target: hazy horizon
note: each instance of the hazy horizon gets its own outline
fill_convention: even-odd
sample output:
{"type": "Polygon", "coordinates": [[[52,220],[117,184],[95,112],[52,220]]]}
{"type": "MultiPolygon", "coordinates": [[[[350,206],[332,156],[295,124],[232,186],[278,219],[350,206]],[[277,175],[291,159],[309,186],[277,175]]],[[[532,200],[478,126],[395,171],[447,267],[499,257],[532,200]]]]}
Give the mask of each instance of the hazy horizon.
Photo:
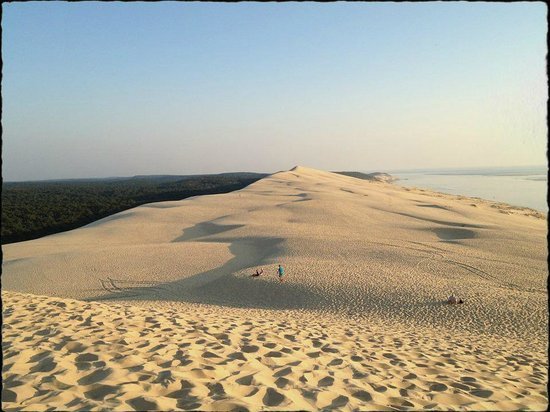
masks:
{"type": "MultiPolygon", "coordinates": [[[[548,165],[537,165],[500,166],[488,167],[462,167],[452,168],[444,167],[422,168],[396,169],[383,169],[385,168],[373,169],[335,169],[325,170],[331,172],[348,172],[371,173],[379,172],[382,173],[416,173],[446,171],[459,171],[482,170],[491,171],[500,170],[509,171],[516,170],[521,171],[527,169],[538,169],[538,171],[548,171],[548,165]]],[[[268,171],[246,170],[231,170],[209,173],[198,173],[176,174],[159,173],[146,175],[145,174],[102,176],[71,177],[27,180],[9,180],[3,179],[4,183],[15,183],[30,182],[51,181],[76,180],[90,180],[113,179],[127,179],[137,177],[185,176],[209,174],[213,175],[217,174],[238,173],[272,174],[282,171],[290,170],[291,168],[285,169],[268,171]]],[[[308,165],[299,164],[292,167],[298,166],[309,167],[308,165]]]]}
{"type": "Polygon", "coordinates": [[[6,182],[160,175],[214,174],[234,171],[268,173],[301,165],[331,171],[381,171],[448,168],[546,167],[547,134],[546,9],[545,3],[234,3],[3,3],[3,86],[3,178],[6,182]]]}

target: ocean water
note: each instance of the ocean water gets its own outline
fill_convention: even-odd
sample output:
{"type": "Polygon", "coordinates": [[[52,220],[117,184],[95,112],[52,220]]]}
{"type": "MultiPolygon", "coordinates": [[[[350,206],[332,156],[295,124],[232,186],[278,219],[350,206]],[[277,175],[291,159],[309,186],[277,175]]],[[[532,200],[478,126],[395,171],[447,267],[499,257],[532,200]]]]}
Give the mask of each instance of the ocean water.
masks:
{"type": "Polygon", "coordinates": [[[547,194],[547,169],[545,165],[540,167],[524,167],[471,169],[443,169],[399,171],[387,172],[399,179],[394,183],[402,186],[423,188],[445,193],[475,197],[494,201],[507,203],[516,206],[528,207],[539,211],[548,213],[547,194]]]}

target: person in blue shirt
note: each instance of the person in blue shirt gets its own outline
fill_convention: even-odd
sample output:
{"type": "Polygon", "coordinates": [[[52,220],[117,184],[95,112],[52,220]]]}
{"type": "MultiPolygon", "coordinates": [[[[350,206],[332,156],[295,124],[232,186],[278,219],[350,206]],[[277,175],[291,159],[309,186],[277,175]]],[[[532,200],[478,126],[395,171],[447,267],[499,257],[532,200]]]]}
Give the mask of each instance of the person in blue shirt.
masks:
{"type": "Polygon", "coordinates": [[[284,271],[283,267],[279,264],[277,270],[280,282],[283,282],[284,271]]]}

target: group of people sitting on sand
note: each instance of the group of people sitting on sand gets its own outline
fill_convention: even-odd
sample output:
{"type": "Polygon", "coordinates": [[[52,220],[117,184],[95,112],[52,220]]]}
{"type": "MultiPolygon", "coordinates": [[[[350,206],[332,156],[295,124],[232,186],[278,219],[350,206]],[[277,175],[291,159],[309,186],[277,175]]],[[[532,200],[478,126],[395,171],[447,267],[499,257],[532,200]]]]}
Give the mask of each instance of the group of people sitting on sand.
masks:
{"type": "MultiPolygon", "coordinates": [[[[284,272],[284,271],[283,267],[279,264],[277,270],[277,272],[279,279],[280,282],[283,282],[284,272]]],[[[258,277],[263,274],[263,270],[261,267],[260,269],[256,269],[256,272],[251,275],[251,277],[258,277]]]]}
{"type": "Polygon", "coordinates": [[[464,302],[461,298],[457,299],[452,293],[451,295],[446,302],[449,304],[463,304],[464,302]]]}

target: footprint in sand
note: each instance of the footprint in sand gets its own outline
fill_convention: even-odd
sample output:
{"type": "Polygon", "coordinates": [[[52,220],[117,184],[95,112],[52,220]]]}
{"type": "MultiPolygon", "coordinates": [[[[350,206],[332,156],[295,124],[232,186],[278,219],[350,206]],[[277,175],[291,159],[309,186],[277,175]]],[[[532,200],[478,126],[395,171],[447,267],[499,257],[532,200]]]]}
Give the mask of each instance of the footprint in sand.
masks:
{"type": "Polygon", "coordinates": [[[16,402],[17,398],[17,394],[9,389],[3,388],[1,393],[2,403],[7,402],[16,402]]]}
{"type": "Polygon", "coordinates": [[[59,351],[64,348],[67,342],[66,340],[62,340],[62,341],[54,345],[53,347],[55,351],[59,351]]]}
{"type": "Polygon", "coordinates": [[[165,396],[169,398],[178,399],[180,400],[188,398],[190,393],[190,389],[179,389],[181,390],[177,390],[166,395],[165,396]]]}
{"type": "Polygon", "coordinates": [[[176,406],[180,409],[185,410],[193,411],[200,410],[202,404],[200,403],[198,398],[194,397],[191,397],[191,399],[179,400],[176,406]]]}
{"type": "Polygon", "coordinates": [[[341,408],[348,404],[349,399],[348,397],[341,395],[337,397],[336,397],[328,407],[328,408],[332,409],[337,408],[341,408]]]}
{"type": "Polygon", "coordinates": [[[221,383],[217,382],[218,383],[207,384],[207,389],[208,387],[209,391],[208,397],[213,399],[215,400],[220,399],[225,397],[226,395],[225,389],[221,383]]]}
{"type": "Polygon", "coordinates": [[[89,399],[100,401],[104,399],[107,396],[111,394],[115,394],[118,392],[118,388],[114,386],[106,385],[97,385],[92,389],[84,393],[84,396],[89,399]]]}
{"type": "Polygon", "coordinates": [[[97,383],[103,380],[107,377],[112,373],[112,369],[110,368],[107,368],[103,369],[97,370],[86,376],[78,380],[77,383],[80,385],[89,385],[97,383]]]}
{"type": "Polygon", "coordinates": [[[281,352],[277,351],[270,351],[263,356],[268,357],[274,357],[278,358],[282,357],[282,356],[281,352]]]}
{"type": "Polygon", "coordinates": [[[10,388],[20,386],[24,384],[25,383],[16,379],[21,376],[14,374],[6,378],[3,382],[3,387],[6,388],[10,388]]]}
{"type": "Polygon", "coordinates": [[[153,378],[153,375],[145,373],[138,377],[138,381],[141,382],[149,380],[153,378]]]}
{"type": "Polygon", "coordinates": [[[318,386],[323,387],[332,386],[334,382],[334,378],[329,376],[323,378],[318,382],[318,386]]]}
{"type": "Polygon", "coordinates": [[[35,333],[36,335],[43,336],[47,336],[52,337],[60,333],[61,332],[52,327],[49,327],[36,332],[35,333]]]}
{"type": "Polygon", "coordinates": [[[478,397],[487,399],[488,398],[489,398],[493,395],[493,391],[488,390],[477,389],[470,391],[470,395],[471,394],[478,397]]]}
{"type": "Polygon", "coordinates": [[[156,402],[153,399],[145,397],[140,396],[126,401],[134,410],[138,411],[153,410],[157,410],[159,409],[156,402]]]}
{"type": "Polygon", "coordinates": [[[464,376],[465,377],[461,377],[460,380],[464,382],[476,382],[476,378],[472,377],[464,376]]]}
{"type": "Polygon", "coordinates": [[[367,375],[368,374],[355,370],[353,370],[353,373],[352,378],[355,379],[362,379],[366,377],[367,375]]]}
{"type": "Polygon", "coordinates": [[[29,358],[29,362],[39,362],[48,357],[51,353],[50,351],[44,351],[37,354],[36,354],[29,358]]]}
{"type": "Polygon", "coordinates": [[[338,353],[339,351],[337,349],[333,348],[328,345],[325,346],[320,349],[324,352],[329,353],[338,353]]]}
{"type": "Polygon", "coordinates": [[[249,375],[236,379],[236,383],[240,385],[247,386],[253,385],[252,384],[252,383],[254,375],[252,374],[250,375],[249,375]]]}
{"type": "Polygon", "coordinates": [[[290,384],[290,382],[288,379],[281,377],[275,381],[275,385],[280,389],[282,389],[286,387],[286,386],[290,384]]]}
{"type": "Polygon", "coordinates": [[[182,359],[180,362],[180,366],[186,366],[193,363],[194,362],[190,359],[182,359]]]}
{"type": "Polygon", "coordinates": [[[371,384],[371,385],[376,392],[383,393],[387,391],[387,387],[383,385],[379,385],[371,384]]]}
{"type": "Polygon", "coordinates": [[[227,354],[227,358],[230,360],[239,360],[246,361],[246,359],[242,353],[240,352],[235,352],[228,355],[227,354]]]}
{"type": "Polygon", "coordinates": [[[292,373],[292,368],[288,367],[286,367],[278,371],[274,374],[273,373],[273,377],[283,377],[291,373],[292,373]]]}
{"type": "Polygon", "coordinates": [[[204,358],[209,358],[207,359],[214,358],[221,358],[218,355],[208,351],[207,351],[202,354],[203,359],[204,358]]]}
{"type": "Polygon", "coordinates": [[[253,353],[258,351],[259,349],[259,347],[255,345],[245,345],[241,347],[242,352],[249,353],[253,353]]]}
{"type": "Polygon", "coordinates": [[[359,390],[359,391],[353,393],[352,396],[364,402],[368,402],[372,400],[372,397],[369,392],[363,390],[359,390]]]}
{"type": "Polygon", "coordinates": [[[78,371],[85,371],[90,369],[92,365],[91,363],[87,362],[76,362],[75,365],[77,367],[78,371]]]}
{"type": "Polygon", "coordinates": [[[272,388],[268,388],[262,400],[265,406],[277,406],[281,404],[285,399],[285,396],[281,394],[274,389],[272,388]]]}
{"type": "Polygon", "coordinates": [[[98,360],[98,356],[94,354],[88,353],[84,353],[86,354],[81,354],[76,357],[75,360],[77,362],[93,362],[98,360]]]}
{"type": "Polygon", "coordinates": [[[152,352],[156,353],[161,349],[165,348],[168,345],[164,344],[159,344],[149,349],[148,352],[152,352]]]}
{"type": "Polygon", "coordinates": [[[9,351],[5,352],[3,357],[4,359],[4,360],[12,357],[19,354],[19,351],[9,351]]]}
{"type": "Polygon", "coordinates": [[[249,393],[243,396],[247,397],[251,397],[255,395],[255,394],[259,392],[259,388],[257,387],[253,387],[249,393]]]}
{"type": "Polygon", "coordinates": [[[466,385],[455,382],[453,383],[451,383],[451,385],[452,387],[466,391],[469,391],[470,389],[470,387],[466,385]]]}
{"type": "Polygon", "coordinates": [[[411,408],[414,407],[414,404],[405,400],[402,400],[400,404],[390,404],[389,406],[397,410],[407,410],[407,408],[411,408]]]}
{"type": "Polygon", "coordinates": [[[183,400],[190,397],[193,398],[195,397],[189,395],[191,389],[195,387],[195,385],[190,382],[186,380],[180,380],[180,389],[170,393],[166,396],[170,398],[178,399],[183,400]]]}
{"type": "Polygon", "coordinates": [[[433,383],[430,387],[430,391],[437,391],[439,392],[447,390],[448,387],[444,384],[440,383],[433,383]]]}
{"type": "Polygon", "coordinates": [[[49,357],[42,360],[36,365],[29,369],[31,373],[40,372],[49,372],[53,370],[57,365],[58,364],[54,361],[52,357],[49,357]]]}
{"type": "Polygon", "coordinates": [[[152,383],[158,383],[163,386],[166,387],[175,381],[170,370],[164,370],[160,372],[159,373],[157,377],[152,383]]]}

